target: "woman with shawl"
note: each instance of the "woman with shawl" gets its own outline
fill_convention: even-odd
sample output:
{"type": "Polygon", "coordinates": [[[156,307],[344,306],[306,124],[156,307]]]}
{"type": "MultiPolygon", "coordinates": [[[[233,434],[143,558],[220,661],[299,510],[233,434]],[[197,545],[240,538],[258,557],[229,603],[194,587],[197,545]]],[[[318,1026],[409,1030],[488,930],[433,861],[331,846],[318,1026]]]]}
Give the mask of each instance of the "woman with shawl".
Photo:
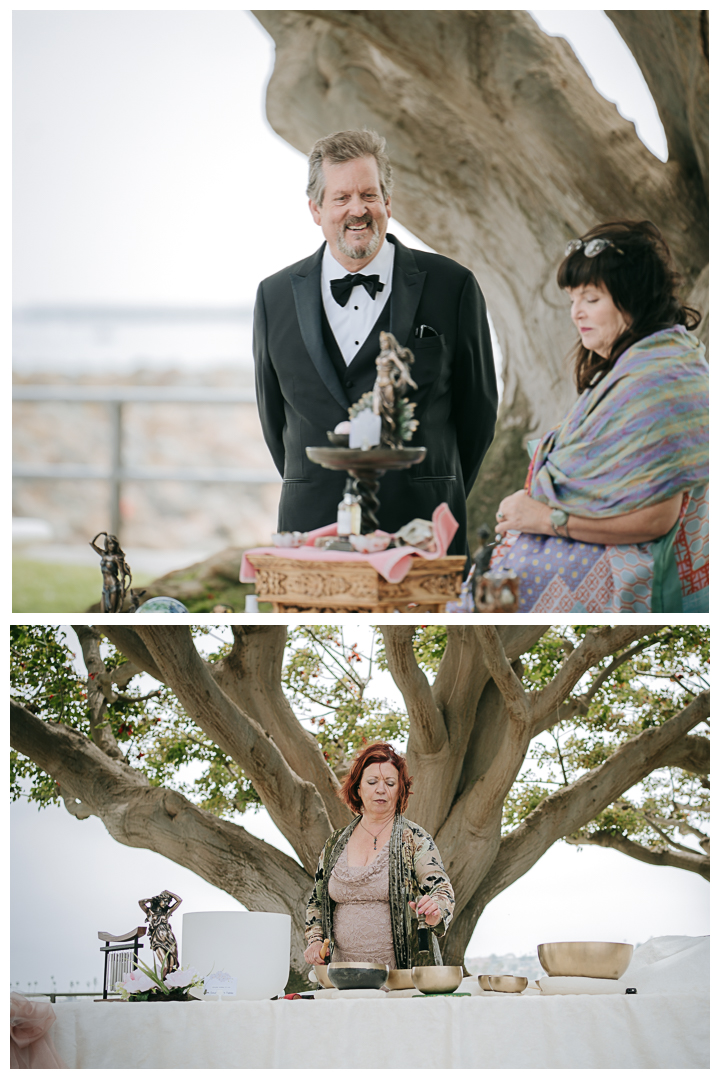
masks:
{"type": "Polygon", "coordinates": [[[452,918],[455,895],[432,837],[418,825],[403,816],[411,791],[406,761],[388,743],[371,743],[358,752],[342,786],[341,797],[356,815],[349,825],[332,833],[319,856],[313,891],[307,906],[305,959],[308,963],[341,962],[386,962],[392,970],[443,962],[436,938],[443,936],[452,918]],[[329,939],[329,955],[323,959],[323,943],[329,939]],[[419,926],[418,915],[429,929],[419,926]]]}
{"type": "Polygon", "coordinates": [[[574,366],[579,399],[562,422],[537,442],[524,489],[504,498],[497,512],[498,545],[492,555],[491,570],[511,569],[519,576],[521,612],[708,612],[708,369],[704,347],[692,333],[701,316],[677,299],[678,280],[665,239],[651,221],[602,224],[568,245],[556,279],[571,299],[571,318],[581,335],[574,366]]]}

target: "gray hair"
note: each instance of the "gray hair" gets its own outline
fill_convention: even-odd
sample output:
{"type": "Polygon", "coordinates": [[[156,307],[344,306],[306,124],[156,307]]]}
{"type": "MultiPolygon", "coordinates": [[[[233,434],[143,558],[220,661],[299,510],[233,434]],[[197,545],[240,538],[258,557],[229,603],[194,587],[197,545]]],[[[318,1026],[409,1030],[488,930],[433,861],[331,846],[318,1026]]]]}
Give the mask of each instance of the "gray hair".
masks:
{"type": "Polygon", "coordinates": [[[391,195],[393,183],[392,168],[386,152],[386,140],[374,131],[347,130],[331,134],[316,141],[308,156],[309,176],[306,194],[318,207],[322,205],[325,188],[325,176],[322,166],[325,161],[331,164],[339,164],[367,156],[373,156],[377,163],[383,200],[387,200],[391,195]]]}

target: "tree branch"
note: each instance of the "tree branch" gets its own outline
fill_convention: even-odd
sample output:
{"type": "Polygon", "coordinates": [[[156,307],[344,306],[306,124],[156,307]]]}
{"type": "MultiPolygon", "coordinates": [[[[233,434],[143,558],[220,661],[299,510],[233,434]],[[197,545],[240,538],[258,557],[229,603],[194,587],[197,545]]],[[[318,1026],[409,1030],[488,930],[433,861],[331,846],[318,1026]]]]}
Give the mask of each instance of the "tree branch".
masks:
{"type": "Polygon", "coordinates": [[[586,773],[572,784],[545,798],[517,828],[503,838],[495,862],[467,905],[480,912],[491,899],[528,871],[555,841],[576,832],[636,783],[657,768],[669,746],[706,718],[709,713],[710,692],[703,691],[685,708],[659,726],[646,729],[623,744],[600,766],[586,773]]]}
{"type": "Polygon", "coordinates": [[[650,865],[675,867],[697,873],[706,880],[710,879],[710,858],[698,853],[682,854],[672,851],[653,851],[625,836],[621,836],[603,831],[598,831],[590,836],[577,838],[565,838],[566,842],[575,845],[594,845],[614,849],[624,854],[650,865]]]}
{"type": "Polygon", "coordinates": [[[333,828],[342,827],[351,820],[352,814],[338,796],[340,785],[324,757],[317,739],[300,724],[282,690],[282,668],[287,632],[287,626],[244,625],[233,627],[233,645],[229,654],[212,666],[212,674],[217,684],[231,700],[257,723],[277,745],[290,768],[299,776],[314,784],[322,800],[333,828]]]}
{"type": "Polygon", "coordinates": [[[124,845],[152,850],[196,873],[252,910],[286,912],[292,919],[292,964],[299,970],[307,970],[303,960],[305,903],[312,887],[312,878],[296,861],[241,828],[193,805],[178,792],[162,787],[151,787],[146,777],[129,766],[112,760],[79,731],[63,725],[47,724],[11,700],[11,746],[34,761],[57,781],[70,812],[79,817],[98,816],[114,839],[124,845]]]}
{"type": "Polygon", "coordinates": [[[120,626],[113,623],[94,628],[105,635],[127,659],[133,663],[139,671],[143,671],[159,682],[164,683],[163,677],[160,671],[142,640],[133,628],[129,626],[120,626]]]}
{"type": "Polygon", "coordinates": [[[521,681],[515,673],[506,655],[497,627],[485,624],[476,626],[475,631],[483,649],[484,658],[492,677],[503,697],[511,724],[525,728],[529,720],[530,704],[528,697],[523,688],[521,681]]]}
{"type": "Polygon", "coordinates": [[[86,681],[87,689],[88,714],[92,739],[108,757],[124,760],[124,756],[116,740],[109,724],[103,721],[108,701],[113,701],[117,698],[112,689],[112,685],[99,650],[100,633],[93,626],[84,625],[73,626],[81,646],[84,662],[88,672],[88,677],[86,681]]]}
{"type": "MultiPolygon", "coordinates": [[[[585,673],[605,656],[611,654],[655,628],[640,626],[617,626],[603,628],[588,632],[578,646],[572,652],[560,670],[544,689],[531,695],[531,719],[533,738],[549,727],[548,720],[561,707],[572,690],[585,673]]],[[[553,718],[552,723],[558,722],[553,718]]]]}
{"type": "Polygon", "coordinates": [[[294,847],[306,869],[314,872],[319,852],[332,829],[326,810],[315,786],[297,775],[289,766],[276,743],[263,731],[259,724],[225,694],[198,653],[188,627],[146,624],[135,628],[161,674],[188,713],[222,750],[237,761],[249,777],[274,822],[294,847]]]}
{"type": "Polygon", "coordinates": [[[670,746],[664,755],[660,764],[664,766],[678,767],[696,775],[707,776],[710,770],[710,740],[700,735],[687,735],[683,738],[678,740],[670,746]]]}
{"type": "Polygon", "coordinates": [[[674,841],[660,826],[658,822],[662,820],[665,825],[676,826],[679,824],[671,820],[667,821],[664,819],[655,819],[650,815],[646,813],[642,816],[649,826],[670,846],[682,852],[685,852],[693,855],[697,854],[695,850],[677,841],[674,841]]]}
{"type": "Polygon", "coordinates": [[[448,734],[442,714],[435,701],[428,679],[417,663],[412,646],[413,633],[416,627],[398,624],[380,627],[383,636],[389,670],[404,699],[411,722],[414,752],[423,755],[439,754],[448,743],[448,734]]]}

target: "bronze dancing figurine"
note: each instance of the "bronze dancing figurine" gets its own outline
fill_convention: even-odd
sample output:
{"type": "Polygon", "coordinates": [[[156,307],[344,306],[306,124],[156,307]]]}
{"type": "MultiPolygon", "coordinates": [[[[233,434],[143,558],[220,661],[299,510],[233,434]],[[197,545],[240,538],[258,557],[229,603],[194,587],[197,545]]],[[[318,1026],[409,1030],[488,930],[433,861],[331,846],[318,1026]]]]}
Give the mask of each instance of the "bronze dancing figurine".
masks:
{"type": "MultiPolygon", "coordinates": [[[[126,594],[132,582],[132,576],[123,551],[116,536],[100,531],[89,544],[101,558],[100,566],[103,579],[103,584],[101,600],[101,612],[108,613],[122,612],[124,606],[126,594]],[[99,548],[95,542],[101,536],[105,537],[104,549],[99,548]]],[[[136,604],[133,610],[138,609],[136,604]]]]}
{"type": "Polygon", "coordinates": [[[418,425],[418,421],[413,418],[414,406],[409,404],[402,396],[408,387],[418,389],[410,374],[410,365],[415,361],[410,349],[400,346],[393,334],[382,331],[380,335],[381,351],[376,361],[377,374],[372,393],[372,411],[381,417],[382,425],[381,441],[383,445],[396,449],[401,448],[404,440],[409,438],[418,425]]]}
{"type": "Polygon", "coordinates": [[[180,897],[166,890],[154,897],[138,901],[139,905],[146,914],[146,922],[148,923],[150,947],[156,955],[162,966],[161,976],[162,980],[171,972],[179,969],[178,948],[177,942],[169,923],[169,916],[175,911],[182,901],[180,897]],[[172,900],[177,901],[171,906],[172,900]]]}

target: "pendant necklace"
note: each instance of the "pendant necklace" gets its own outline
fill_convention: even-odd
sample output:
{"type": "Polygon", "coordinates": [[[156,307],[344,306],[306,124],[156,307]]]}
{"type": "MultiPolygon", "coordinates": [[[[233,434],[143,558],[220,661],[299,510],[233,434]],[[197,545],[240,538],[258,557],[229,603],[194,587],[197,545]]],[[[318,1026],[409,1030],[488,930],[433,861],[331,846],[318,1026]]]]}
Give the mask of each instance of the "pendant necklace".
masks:
{"type": "Polygon", "coordinates": [[[374,850],[377,850],[377,840],[386,827],[388,823],[386,822],[383,826],[378,834],[376,835],[373,834],[366,828],[361,819],[360,824],[362,828],[370,835],[373,836],[374,842],[374,850]]]}

